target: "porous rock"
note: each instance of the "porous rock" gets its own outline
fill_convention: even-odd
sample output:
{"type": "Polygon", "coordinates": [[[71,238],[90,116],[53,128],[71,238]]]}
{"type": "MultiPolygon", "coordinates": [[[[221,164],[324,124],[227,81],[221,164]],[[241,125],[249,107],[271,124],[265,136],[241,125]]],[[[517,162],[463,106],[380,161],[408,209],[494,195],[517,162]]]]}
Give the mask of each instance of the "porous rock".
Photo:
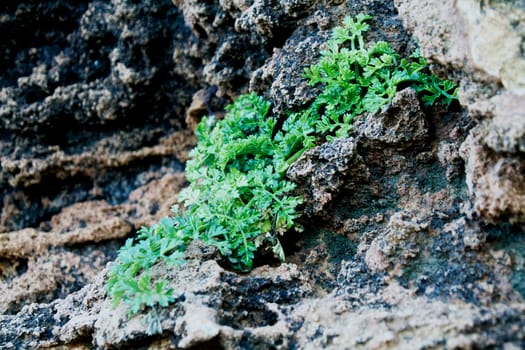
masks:
{"type": "Polygon", "coordinates": [[[356,139],[338,139],[331,143],[327,143],[307,151],[287,170],[287,177],[300,186],[308,185],[309,187],[299,189],[308,201],[305,205],[304,213],[308,215],[322,215],[325,205],[333,199],[342,188],[353,190],[358,183],[363,183],[367,178],[367,169],[362,158],[357,152],[356,139]]]}
{"type": "Polygon", "coordinates": [[[88,337],[97,348],[128,347],[139,342],[149,348],[173,347],[187,349],[197,346],[206,347],[263,349],[272,346],[278,349],[286,349],[295,346],[302,349],[337,349],[348,346],[360,349],[380,349],[385,347],[394,349],[421,348],[425,346],[452,347],[475,347],[491,343],[519,346],[523,336],[524,308],[520,303],[494,304],[489,308],[461,302],[451,304],[423,297],[417,297],[397,283],[392,283],[374,298],[379,303],[374,307],[357,308],[352,302],[352,289],[338,291],[318,298],[304,297],[308,291],[295,267],[287,265],[265,270],[272,275],[233,277],[212,261],[200,262],[192,260],[174,275],[164,275],[174,284],[177,301],[170,309],[149,310],[128,320],[125,308],[110,309],[101,289],[105,274],[100,274],[92,285],[61,300],[39,307],[35,305],[24,308],[15,320],[13,316],[2,316],[0,336],[7,348],[50,347],[88,337]],[[233,303],[242,303],[247,312],[234,318],[224,317],[233,303]]]}
{"type": "Polygon", "coordinates": [[[501,82],[505,88],[512,92],[523,94],[525,85],[523,64],[524,60],[523,54],[519,48],[519,44],[525,35],[525,29],[521,26],[512,25],[521,21],[525,18],[525,9],[520,1],[500,2],[487,2],[471,0],[449,1],[441,1],[427,0],[423,1],[401,0],[394,0],[396,6],[407,28],[413,32],[419,42],[423,56],[429,58],[433,61],[462,71],[471,77],[475,76],[486,81],[497,80],[501,82]]]}
{"type": "Polygon", "coordinates": [[[363,117],[356,120],[354,128],[362,137],[362,142],[373,142],[381,144],[384,147],[395,147],[400,149],[413,147],[419,143],[423,143],[428,136],[428,129],[426,119],[414,89],[408,88],[396,93],[390,105],[384,107],[380,113],[376,114],[368,113],[363,117]]]}
{"type": "Polygon", "coordinates": [[[0,134],[2,165],[0,177],[2,211],[0,225],[5,244],[0,262],[2,296],[0,323],[0,343],[2,348],[184,348],[297,349],[474,348],[523,348],[525,277],[523,231],[518,224],[523,216],[521,195],[523,143],[520,61],[513,43],[523,34],[520,24],[520,2],[504,2],[379,0],[267,1],[148,0],[143,2],[114,0],[46,3],[4,1],[0,6],[0,26],[7,38],[24,36],[24,40],[1,39],[0,134]],[[387,40],[404,57],[415,49],[404,26],[418,39],[422,52],[439,75],[461,83],[460,106],[423,108],[410,88],[399,92],[392,103],[377,115],[358,116],[350,137],[310,149],[290,170],[307,202],[303,233],[281,237],[288,261],[282,264],[259,257],[254,271],[248,274],[234,273],[214,250],[192,243],[182,267],[153,266],[150,272],[173,288],[176,301],[166,308],[145,309],[128,320],[125,304],[113,309],[104,287],[108,261],[113,260],[125,236],[167,214],[184,184],[183,163],[194,140],[185,123],[186,110],[195,122],[205,113],[220,112],[225,100],[251,88],[271,99],[277,119],[306,106],[317,94],[302,77],[303,68],[316,61],[333,27],[345,16],[361,12],[373,14],[366,40],[387,40]],[[215,84],[218,96],[189,106],[196,91],[208,91],[215,84]],[[479,53],[489,47],[491,58],[479,53]],[[27,35],[27,28],[40,28],[27,35]]]}
{"type": "Polygon", "coordinates": [[[189,149],[195,142],[192,134],[185,131],[182,117],[193,92],[202,86],[181,78],[173,68],[181,64],[173,61],[173,49],[189,46],[195,38],[185,26],[181,12],[168,1],[144,1],[140,7],[130,1],[115,0],[107,2],[93,1],[45,3],[5,1],[0,6],[0,30],[5,34],[0,41],[0,204],[0,230],[3,242],[0,260],[0,289],[3,296],[0,308],[3,313],[16,313],[29,302],[44,302],[63,297],[89,283],[107,262],[115,258],[117,247],[138,228],[168,214],[176,193],[185,181],[181,171],[189,149]]]}
{"type": "Polygon", "coordinates": [[[424,56],[444,67],[450,67],[461,86],[459,97],[474,118],[480,121],[480,125],[467,140],[464,146],[462,156],[468,164],[467,180],[475,212],[489,222],[493,223],[509,219],[513,222],[523,222],[524,201],[522,195],[523,132],[525,120],[524,112],[525,76],[525,57],[519,47],[525,36],[525,29],[521,24],[525,18],[525,8],[522,2],[489,2],[468,0],[454,1],[425,1],[395,0],[396,5],[405,24],[418,39],[424,56]]]}
{"type": "Polygon", "coordinates": [[[462,146],[462,150],[466,161],[466,175],[468,187],[473,199],[474,210],[487,221],[494,223],[505,221],[516,223],[525,222],[525,185],[522,180],[525,173],[525,158],[501,155],[489,149],[486,145],[482,136],[487,129],[480,127],[472,131],[472,132],[462,146]]]}

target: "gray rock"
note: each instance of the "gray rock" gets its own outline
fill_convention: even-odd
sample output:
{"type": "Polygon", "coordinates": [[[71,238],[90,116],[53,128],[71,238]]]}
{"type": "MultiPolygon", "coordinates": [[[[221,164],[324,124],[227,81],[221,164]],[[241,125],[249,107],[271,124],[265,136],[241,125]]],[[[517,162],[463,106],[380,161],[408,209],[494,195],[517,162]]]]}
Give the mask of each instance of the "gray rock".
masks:
{"type": "Polygon", "coordinates": [[[0,10],[0,112],[0,242],[0,348],[123,348],[326,349],[523,348],[525,282],[523,164],[522,56],[515,44],[523,35],[521,2],[376,0],[342,1],[300,1],[114,0],[107,2],[97,0],[74,2],[2,2],[0,10]],[[360,12],[373,14],[366,40],[387,40],[404,57],[415,48],[404,26],[414,35],[437,75],[461,82],[460,102],[466,109],[423,108],[411,89],[402,90],[378,115],[359,115],[349,138],[316,145],[288,170],[305,200],[304,232],[280,236],[288,259],[283,265],[263,255],[257,257],[255,270],[247,274],[232,273],[213,249],[194,244],[188,248],[185,265],[177,269],[159,264],[150,269],[155,278],[166,278],[177,299],[167,308],[147,308],[128,320],[126,306],[112,308],[104,288],[107,262],[113,260],[123,237],[165,215],[185,181],[182,169],[194,139],[188,128],[210,110],[219,116],[227,100],[250,88],[272,100],[274,116],[281,119],[309,104],[317,93],[302,77],[303,68],[316,61],[334,25],[360,12]],[[205,94],[218,88],[216,98],[205,94]]]}
{"type": "Polygon", "coordinates": [[[366,182],[368,175],[368,171],[361,156],[357,152],[356,139],[338,139],[331,143],[327,143],[307,151],[287,170],[287,177],[294,182],[305,187],[298,191],[308,200],[305,204],[304,213],[307,215],[320,215],[324,213],[324,207],[331,201],[332,201],[339,191],[344,188],[351,190],[361,183],[366,182]]]}

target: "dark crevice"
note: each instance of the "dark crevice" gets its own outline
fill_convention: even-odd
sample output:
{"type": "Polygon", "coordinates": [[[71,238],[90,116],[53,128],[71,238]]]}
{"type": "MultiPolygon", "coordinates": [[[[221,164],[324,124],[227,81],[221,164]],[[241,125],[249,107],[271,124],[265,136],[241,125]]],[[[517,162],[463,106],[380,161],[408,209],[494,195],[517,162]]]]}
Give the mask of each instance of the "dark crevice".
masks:
{"type": "Polygon", "coordinates": [[[222,345],[219,338],[220,337],[216,337],[212,339],[195,345],[188,348],[186,349],[191,350],[205,350],[203,349],[210,350],[226,350],[227,348],[222,345]]]}
{"type": "Polygon", "coordinates": [[[96,179],[83,175],[76,175],[63,179],[56,178],[53,172],[43,175],[40,182],[25,189],[24,193],[14,190],[3,194],[3,202],[17,208],[18,216],[13,215],[9,223],[9,227],[14,230],[30,227],[46,230],[47,222],[64,208],[78,202],[103,199],[112,205],[118,205],[126,202],[131,191],[147,183],[149,177],[142,177],[142,173],[156,173],[160,167],[168,167],[176,171],[183,171],[183,165],[176,159],[155,156],[129,163],[121,169],[104,169],[94,170],[98,174],[96,179]],[[93,192],[94,188],[101,189],[93,192]]]}
{"type": "Polygon", "coordinates": [[[44,62],[55,55],[68,45],[66,36],[78,27],[80,18],[87,8],[89,1],[66,1],[23,3],[7,0],[0,5],[0,14],[8,14],[10,20],[0,22],[0,31],[2,35],[0,41],[0,74],[13,82],[16,80],[14,74],[25,76],[30,74],[33,66],[38,62],[44,62]],[[24,40],[17,40],[17,38],[24,38],[24,40]]]}

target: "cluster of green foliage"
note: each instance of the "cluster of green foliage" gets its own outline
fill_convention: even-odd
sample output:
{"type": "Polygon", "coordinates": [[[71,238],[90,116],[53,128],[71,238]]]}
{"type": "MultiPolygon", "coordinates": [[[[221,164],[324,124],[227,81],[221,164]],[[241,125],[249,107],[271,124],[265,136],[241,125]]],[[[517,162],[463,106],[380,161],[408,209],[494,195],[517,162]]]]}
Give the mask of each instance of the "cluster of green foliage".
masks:
{"type": "Polygon", "coordinates": [[[401,59],[387,42],[379,41],[365,47],[363,33],[370,29],[366,21],[372,17],[361,14],[354,19],[350,17],[344,19],[343,26],[335,28],[331,38],[327,44],[327,49],[321,52],[322,57],[319,63],[305,70],[310,85],[323,84],[323,90],[307,111],[315,122],[317,133],[323,135],[335,135],[335,137],[347,137],[355,116],[365,113],[377,113],[381,107],[391,102],[397,91],[409,86],[414,88],[425,104],[432,105],[439,99],[448,105],[457,98],[455,84],[448,80],[442,81],[430,72],[426,61],[417,51],[408,58],[401,59]]]}
{"type": "Polygon", "coordinates": [[[203,118],[196,130],[198,144],[190,153],[191,158],[186,165],[186,176],[190,185],[179,193],[179,204],[172,207],[173,216],[162,220],[151,227],[143,227],[135,240],[129,239],[121,249],[117,263],[110,273],[107,288],[116,305],[122,300],[130,303],[130,313],[136,313],[141,306],[166,305],[173,300],[173,291],[167,288],[165,282],[156,282],[153,286],[148,269],[160,260],[172,265],[181,263],[184,249],[191,240],[200,240],[209,245],[216,247],[221,254],[226,257],[234,268],[245,272],[252,268],[256,251],[261,247],[271,250],[277,258],[284,260],[284,252],[279,240],[280,235],[293,228],[300,230],[300,226],[294,222],[299,215],[296,209],[302,199],[290,194],[296,185],[285,179],[285,172],[297,156],[291,153],[289,145],[295,144],[295,134],[276,130],[276,120],[267,116],[271,105],[261,97],[251,93],[240,97],[226,108],[227,112],[224,119],[217,121],[213,118],[203,118]]]}
{"type": "Polygon", "coordinates": [[[285,255],[278,237],[291,229],[301,230],[296,220],[300,215],[297,208],[303,199],[292,194],[295,185],[284,177],[288,167],[307,150],[323,140],[347,136],[355,116],[366,112],[377,113],[381,107],[390,102],[398,90],[405,86],[412,86],[427,105],[441,100],[448,105],[455,97],[454,85],[449,81],[441,81],[429,72],[426,61],[417,54],[402,60],[386,42],[377,42],[365,48],[363,34],[369,27],[366,21],[371,17],[359,14],[356,19],[346,18],[343,26],[335,29],[319,63],[305,70],[311,85],[322,84],[322,92],[307,109],[291,114],[278,130],[275,118],[269,117],[270,103],[254,93],[243,95],[227,107],[224,119],[217,121],[211,117],[204,117],[196,129],[198,141],[186,166],[186,175],[190,185],[179,194],[179,203],[172,208],[173,215],[148,228],[142,227],[136,239],[129,239],[121,249],[118,259],[110,272],[107,289],[115,304],[123,301],[129,304],[131,314],[138,312],[143,306],[166,305],[174,301],[173,292],[164,281],[153,282],[148,270],[161,260],[170,265],[182,264],[184,250],[190,241],[199,240],[216,248],[239,271],[251,270],[256,252],[266,248],[282,261],[285,255]]]}
{"type": "Polygon", "coordinates": [[[184,211],[177,211],[175,218],[176,224],[182,235],[199,239],[210,245],[217,247],[221,254],[226,257],[235,269],[246,271],[252,268],[255,253],[260,246],[270,247],[278,258],[284,259],[284,252],[277,236],[294,227],[294,221],[299,215],[295,208],[302,202],[300,198],[289,194],[296,186],[283,178],[290,163],[285,145],[288,141],[288,136],[279,131],[279,141],[273,138],[276,123],[275,119],[267,117],[271,105],[261,97],[251,93],[240,97],[227,108],[227,113],[224,119],[216,122],[212,119],[204,118],[197,128],[198,144],[190,154],[192,159],[186,164],[186,175],[191,185],[180,193],[179,199],[184,205],[184,211]]]}
{"type": "Polygon", "coordinates": [[[159,261],[165,261],[168,265],[183,264],[183,251],[190,238],[184,238],[176,228],[173,218],[163,218],[160,222],[149,227],[142,227],[139,231],[136,239],[128,239],[119,252],[118,261],[113,267],[110,272],[106,287],[111,297],[114,306],[118,305],[122,300],[130,306],[129,314],[136,314],[144,305],[151,307],[156,305],[165,306],[174,301],[173,290],[166,286],[166,281],[160,281],[152,283],[149,269],[159,261]]]}

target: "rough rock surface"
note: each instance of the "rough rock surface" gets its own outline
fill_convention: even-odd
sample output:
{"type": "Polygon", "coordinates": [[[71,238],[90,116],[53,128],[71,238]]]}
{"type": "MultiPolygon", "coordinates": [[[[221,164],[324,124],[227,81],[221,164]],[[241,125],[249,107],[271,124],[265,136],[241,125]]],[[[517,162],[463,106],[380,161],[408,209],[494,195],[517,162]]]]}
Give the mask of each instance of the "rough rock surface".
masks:
{"type": "Polygon", "coordinates": [[[6,1],[0,4],[0,174],[0,349],[131,349],[321,349],[447,349],[492,348],[515,349],[525,348],[525,136],[523,56],[525,9],[522,1],[361,0],[349,2],[334,0],[208,0],[6,1]],[[115,258],[119,246],[139,228],[165,216],[184,183],[183,164],[194,141],[191,130],[204,114],[220,114],[225,102],[250,88],[270,99],[277,119],[308,104],[318,92],[303,79],[303,68],[316,61],[331,28],[345,16],[362,12],[374,15],[367,40],[387,40],[403,56],[414,50],[413,34],[436,73],[460,83],[460,103],[447,110],[442,106],[423,108],[412,89],[403,89],[379,114],[358,116],[349,138],[321,144],[304,154],[287,172],[305,198],[304,232],[283,237],[287,263],[261,265],[247,275],[229,271],[212,249],[195,244],[187,251],[186,264],[176,269],[159,264],[151,269],[152,276],[166,278],[177,299],[169,308],[148,309],[128,320],[126,306],[112,307],[104,289],[108,264],[115,258]]]}
{"type": "Polygon", "coordinates": [[[323,209],[326,204],[332,201],[334,192],[338,192],[343,189],[355,190],[357,184],[365,183],[368,177],[368,170],[364,164],[362,157],[357,152],[357,144],[355,139],[350,138],[348,139],[338,139],[331,143],[327,143],[307,151],[288,170],[287,174],[288,178],[298,185],[304,191],[298,191],[301,196],[307,200],[303,210],[306,215],[311,216],[315,215],[319,216],[323,214],[323,209]]]}
{"type": "Polygon", "coordinates": [[[467,164],[467,175],[468,187],[475,203],[474,211],[489,222],[498,222],[500,217],[508,218],[513,222],[525,222],[523,214],[525,208],[523,183],[525,128],[525,56],[522,48],[525,37],[525,6],[522,1],[479,1],[471,0],[449,1],[427,1],[395,0],[396,5],[405,24],[417,38],[424,56],[456,73],[461,83],[460,101],[468,108],[472,118],[479,120],[480,126],[474,130],[464,146],[463,157],[467,164]]]}

